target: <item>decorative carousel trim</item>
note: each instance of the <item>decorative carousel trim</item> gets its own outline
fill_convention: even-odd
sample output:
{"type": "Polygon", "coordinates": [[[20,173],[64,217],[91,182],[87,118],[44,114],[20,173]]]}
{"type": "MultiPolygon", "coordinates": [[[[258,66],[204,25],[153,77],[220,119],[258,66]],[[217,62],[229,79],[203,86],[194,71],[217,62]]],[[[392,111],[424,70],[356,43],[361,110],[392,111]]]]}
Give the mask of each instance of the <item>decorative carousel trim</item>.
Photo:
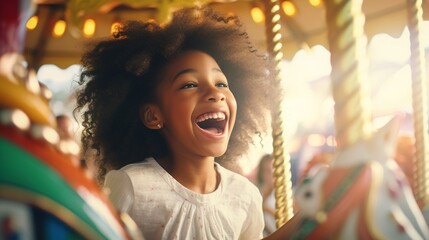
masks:
{"type": "Polygon", "coordinates": [[[40,140],[56,148],[61,153],[66,155],[70,155],[74,157],[80,157],[80,147],[78,143],[72,139],[61,139],[57,130],[47,125],[43,125],[36,123],[32,122],[26,113],[19,109],[4,108],[0,108],[0,124],[5,126],[14,128],[36,140],[40,140]]]}
{"type": "Polygon", "coordinates": [[[72,212],[68,209],[54,201],[42,195],[38,194],[34,192],[26,191],[19,188],[0,184],[0,199],[4,199],[24,203],[33,206],[37,207],[51,214],[59,219],[76,231],[81,234],[87,239],[103,239],[94,230],[90,228],[78,217],[72,212]]]}

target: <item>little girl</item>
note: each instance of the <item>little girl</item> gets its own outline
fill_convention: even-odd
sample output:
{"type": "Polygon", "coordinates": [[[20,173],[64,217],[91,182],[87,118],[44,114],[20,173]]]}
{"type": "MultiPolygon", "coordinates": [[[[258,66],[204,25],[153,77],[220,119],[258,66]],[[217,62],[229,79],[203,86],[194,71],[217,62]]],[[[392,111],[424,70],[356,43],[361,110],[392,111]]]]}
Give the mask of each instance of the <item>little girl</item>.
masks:
{"type": "Polygon", "coordinates": [[[262,211],[262,198],[257,188],[244,177],[224,168],[214,161],[232,160],[245,153],[255,133],[264,130],[270,104],[268,95],[279,94],[271,87],[268,61],[266,57],[258,55],[250,43],[246,33],[242,30],[236,17],[222,17],[207,8],[190,8],[175,12],[170,23],[164,26],[151,22],[129,22],[118,31],[113,38],[99,42],[83,55],[83,71],[79,83],[84,86],[79,93],[77,111],[83,111],[83,130],[82,137],[84,149],[95,148],[98,152],[99,176],[114,205],[121,211],[128,212],[138,225],[146,239],[261,239],[264,226],[262,211]]]}

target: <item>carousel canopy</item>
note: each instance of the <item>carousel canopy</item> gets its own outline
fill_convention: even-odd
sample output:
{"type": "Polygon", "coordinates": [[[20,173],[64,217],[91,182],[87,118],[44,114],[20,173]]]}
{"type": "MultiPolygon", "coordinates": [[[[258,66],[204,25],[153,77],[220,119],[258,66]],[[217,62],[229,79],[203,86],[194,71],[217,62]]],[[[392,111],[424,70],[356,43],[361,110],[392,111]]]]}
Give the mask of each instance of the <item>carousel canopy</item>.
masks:
{"type": "MultiPolygon", "coordinates": [[[[137,20],[144,20],[153,19],[159,21],[168,21],[168,16],[174,9],[197,4],[195,0],[175,0],[165,1],[143,0],[90,0],[86,1],[78,0],[38,0],[35,15],[39,18],[35,27],[27,32],[24,54],[30,65],[36,68],[44,64],[54,64],[63,68],[78,63],[84,42],[98,38],[110,36],[112,24],[132,19],[137,20]]],[[[286,0],[281,2],[282,10],[282,35],[283,51],[285,59],[291,59],[298,50],[309,48],[318,44],[327,47],[327,39],[325,15],[326,11],[321,1],[311,0],[286,0]]],[[[379,33],[386,33],[397,38],[402,32],[407,22],[406,0],[363,0],[363,11],[366,17],[365,33],[370,38],[379,33]]],[[[266,51],[266,41],[264,19],[264,1],[221,1],[204,0],[197,3],[208,4],[218,11],[238,15],[253,41],[261,51],[266,51]]],[[[429,19],[429,0],[423,0],[424,19],[429,19]]]]}

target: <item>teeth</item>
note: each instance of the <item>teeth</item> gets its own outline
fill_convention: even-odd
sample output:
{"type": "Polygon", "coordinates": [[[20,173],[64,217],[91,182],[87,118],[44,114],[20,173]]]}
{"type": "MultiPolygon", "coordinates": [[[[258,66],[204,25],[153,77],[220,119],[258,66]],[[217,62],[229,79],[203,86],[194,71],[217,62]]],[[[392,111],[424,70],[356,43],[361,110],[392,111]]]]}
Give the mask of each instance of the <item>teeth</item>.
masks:
{"type": "Polygon", "coordinates": [[[221,120],[225,119],[225,113],[221,112],[213,112],[211,113],[206,113],[198,117],[196,121],[197,123],[200,122],[205,121],[209,119],[217,119],[221,120]]]}

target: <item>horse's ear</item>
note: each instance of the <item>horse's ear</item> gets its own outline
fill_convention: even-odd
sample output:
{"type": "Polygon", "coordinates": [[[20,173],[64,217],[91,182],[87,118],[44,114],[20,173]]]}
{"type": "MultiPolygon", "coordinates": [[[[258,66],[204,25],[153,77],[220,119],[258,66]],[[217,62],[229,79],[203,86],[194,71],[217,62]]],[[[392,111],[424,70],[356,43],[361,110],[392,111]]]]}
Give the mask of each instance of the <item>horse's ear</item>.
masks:
{"type": "Polygon", "coordinates": [[[389,153],[393,153],[393,151],[396,145],[396,142],[400,127],[404,117],[402,114],[396,114],[389,122],[379,129],[378,129],[376,133],[375,133],[378,140],[382,141],[387,148],[388,146],[389,153]]]}

